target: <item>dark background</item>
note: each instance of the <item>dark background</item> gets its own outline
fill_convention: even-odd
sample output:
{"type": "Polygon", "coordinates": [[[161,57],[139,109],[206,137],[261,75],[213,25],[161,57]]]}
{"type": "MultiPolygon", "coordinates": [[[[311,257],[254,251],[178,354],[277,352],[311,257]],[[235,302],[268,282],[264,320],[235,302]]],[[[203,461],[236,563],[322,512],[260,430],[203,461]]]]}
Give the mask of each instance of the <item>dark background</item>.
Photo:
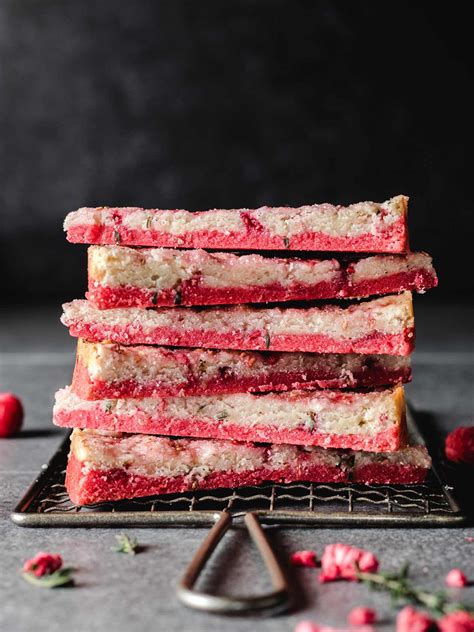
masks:
{"type": "Polygon", "coordinates": [[[397,193],[409,194],[412,247],[432,252],[440,275],[440,287],[432,296],[455,301],[473,297],[474,281],[471,272],[473,217],[471,196],[474,98],[472,92],[471,23],[457,2],[434,8],[434,3],[413,2],[250,0],[131,1],[3,0],[0,4],[0,211],[1,215],[0,258],[3,300],[36,304],[74,298],[84,293],[86,276],[85,248],[66,243],[61,224],[65,213],[83,205],[131,205],[193,209],[321,202],[347,203],[368,199],[381,201],[397,193]]]}

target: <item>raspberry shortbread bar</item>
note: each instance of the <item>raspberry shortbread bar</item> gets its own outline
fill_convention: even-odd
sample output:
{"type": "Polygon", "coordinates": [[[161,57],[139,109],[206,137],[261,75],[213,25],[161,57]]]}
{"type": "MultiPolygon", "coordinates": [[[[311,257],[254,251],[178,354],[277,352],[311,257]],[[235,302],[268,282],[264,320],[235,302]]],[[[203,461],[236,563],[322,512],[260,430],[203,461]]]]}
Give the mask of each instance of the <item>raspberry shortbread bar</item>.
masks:
{"type": "Polygon", "coordinates": [[[66,476],[66,487],[72,501],[80,505],[106,501],[193,490],[256,485],[266,481],[287,482],[306,480],[317,482],[343,482],[347,480],[347,469],[341,457],[336,451],[283,445],[258,445],[226,441],[216,441],[193,439],[178,439],[145,435],[118,434],[76,429],[72,434],[71,447],[66,476]]]}
{"type": "Polygon", "coordinates": [[[239,255],[221,252],[210,253],[203,250],[141,249],[113,246],[91,246],[88,253],[89,288],[87,298],[99,309],[136,306],[151,308],[157,306],[235,304],[368,296],[376,294],[398,293],[404,290],[423,291],[436,285],[437,280],[430,256],[424,253],[411,253],[404,255],[375,255],[348,264],[332,259],[270,258],[255,254],[239,255]]]}
{"type": "Polygon", "coordinates": [[[390,484],[394,483],[407,484],[419,483],[424,481],[427,473],[431,466],[431,460],[425,445],[410,445],[393,453],[353,452],[353,465],[351,473],[351,481],[367,484],[390,484]]]}
{"type": "Polygon", "coordinates": [[[297,307],[278,307],[272,308],[241,306],[200,309],[196,308],[167,308],[147,310],[136,308],[97,309],[88,301],[78,300],[65,304],[62,322],[69,327],[71,335],[94,341],[108,340],[124,344],[150,344],[227,349],[289,351],[303,351],[321,353],[351,353],[409,355],[414,347],[414,323],[411,293],[405,292],[347,306],[297,307]]]}
{"type": "Polygon", "coordinates": [[[337,251],[402,253],[408,248],[407,220],[407,197],[400,195],[382,203],[362,202],[345,207],[328,204],[305,205],[298,208],[282,207],[263,207],[253,210],[245,209],[197,211],[144,209],[132,207],[122,208],[109,207],[83,208],[66,216],[64,226],[69,241],[79,243],[188,248],[337,251]]]}
{"type": "Polygon", "coordinates": [[[347,482],[351,477],[359,482],[394,484],[418,483],[424,480],[432,463],[425,447],[419,446],[406,448],[390,455],[347,452],[320,448],[282,445],[260,445],[223,441],[213,441],[198,439],[178,439],[145,435],[119,434],[77,429],[72,432],[71,447],[66,476],[66,487],[72,501],[80,505],[155,495],[224,487],[231,488],[256,485],[265,482],[288,483],[302,481],[318,483],[347,482]],[[366,464],[363,470],[358,464],[358,457],[366,464]],[[377,464],[370,470],[370,462],[377,464]],[[364,471],[369,480],[364,481],[364,471]]]}
{"type": "Polygon", "coordinates": [[[421,252],[414,252],[404,255],[378,255],[362,258],[348,264],[345,270],[345,281],[340,297],[363,297],[373,295],[396,293],[406,290],[422,293],[429,289],[437,286],[438,282],[437,276],[432,263],[432,259],[428,254],[421,252]]]}
{"type": "Polygon", "coordinates": [[[94,343],[79,339],[72,388],[75,394],[84,399],[127,398],[190,395],[208,395],[249,391],[260,392],[300,389],[350,388],[373,387],[406,382],[411,379],[410,357],[406,356],[317,354],[212,350],[206,349],[169,348],[149,346],[125,346],[114,343],[94,343]]]}
{"type": "Polygon", "coordinates": [[[405,443],[405,407],[403,386],[365,392],[354,392],[327,390],[315,391],[297,391],[263,394],[238,393],[225,395],[127,399],[82,400],[68,387],[57,392],[53,415],[53,422],[59,426],[148,434],[157,434],[243,441],[258,441],[374,451],[395,451],[405,443]]]}

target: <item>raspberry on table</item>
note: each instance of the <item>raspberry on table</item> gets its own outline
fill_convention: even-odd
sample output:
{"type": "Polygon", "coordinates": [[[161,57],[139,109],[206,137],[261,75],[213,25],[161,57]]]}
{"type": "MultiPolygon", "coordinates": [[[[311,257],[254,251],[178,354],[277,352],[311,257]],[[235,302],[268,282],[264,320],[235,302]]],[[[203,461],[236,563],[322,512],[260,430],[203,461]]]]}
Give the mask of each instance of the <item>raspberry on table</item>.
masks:
{"type": "Polygon", "coordinates": [[[436,629],[434,620],[430,616],[423,612],[417,610],[410,606],[408,606],[399,612],[396,621],[396,632],[428,632],[436,629]]]}
{"type": "Polygon", "coordinates": [[[452,587],[456,587],[458,588],[467,586],[469,582],[465,574],[459,569],[455,568],[450,571],[446,576],[445,581],[448,586],[452,587]]]}
{"type": "Polygon", "coordinates": [[[445,443],[445,454],[448,459],[455,462],[462,462],[474,466],[474,426],[468,427],[459,427],[457,428],[447,436],[445,443]]]}
{"type": "Polygon", "coordinates": [[[375,610],[364,606],[360,606],[352,609],[348,616],[347,622],[351,625],[361,625],[374,623],[376,620],[376,614],[375,610]]]}
{"type": "Polygon", "coordinates": [[[18,397],[11,393],[0,393],[0,438],[11,437],[19,431],[23,422],[24,413],[22,404],[18,397]]]}
{"type": "Polygon", "coordinates": [[[315,552],[310,550],[302,550],[300,551],[295,551],[291,556],[291,562],[294,566],[298,566],[317,567],[317,560],[315,552]]]}
{"type": "Polygon", "coordinates": [[[465,611],[456,611],[441,618],[438,622],[438,626],[439,632],[474,632],[474,619],[473,615],[465,611]]]}

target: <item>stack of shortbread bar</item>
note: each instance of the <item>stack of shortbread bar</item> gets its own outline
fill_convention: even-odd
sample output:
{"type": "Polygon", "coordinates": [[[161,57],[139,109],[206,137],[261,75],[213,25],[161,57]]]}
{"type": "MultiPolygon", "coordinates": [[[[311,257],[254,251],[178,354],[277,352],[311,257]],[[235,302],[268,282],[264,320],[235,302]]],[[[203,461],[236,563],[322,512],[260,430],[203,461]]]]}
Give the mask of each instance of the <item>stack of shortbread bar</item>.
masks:
{"type": "Polygon", "coordinates": [[[429,255],[408,251],[407,198],[401,195],[383,203],[363,202],[344,207],[328,205],[191,212],[180,210],[147,210],[139,208],[83,208],[66,216],[65,227],[69,241],[89,244],[87,299],[64,304],[63,322],[79,341],[72,385],[57,393],[53,419],[57,425],[73,429],[66,484],[72,501],[81,504],[201,489],[253,485],[267,481],[296,482],[416,483],[423,480],[431,464],[425,446],[410,444],[406,427],[403,383],[411,380],[410,355],[415,344],[411,291],[423,292],[438,283],[429,255]]]}

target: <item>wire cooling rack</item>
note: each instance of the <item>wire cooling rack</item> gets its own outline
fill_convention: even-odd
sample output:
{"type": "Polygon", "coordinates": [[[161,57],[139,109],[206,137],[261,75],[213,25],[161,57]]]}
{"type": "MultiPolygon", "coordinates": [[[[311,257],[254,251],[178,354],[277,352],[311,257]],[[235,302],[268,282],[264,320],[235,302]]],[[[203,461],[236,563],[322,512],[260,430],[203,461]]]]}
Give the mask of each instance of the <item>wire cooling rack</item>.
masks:
{"type": "MultiPolygon", "coordinates": [[[[74,527],[97,526],[203,526],[215,523],[223,512],[230,512],[235,521],[249,512],[255,513],[262,523],[303,526],[321,524],[371,526],[381,525],[390,526],[453,526],[461,524],[465,518],[453,495],[453,489],[445,483],[441,465],[433,458],[433,467],[425,483],[414,485],[382,485],[294,483],[290,484],[264,484],[252,487],[191,492],[79,507],[71,502],[64,486],[69,440],[68,436],[19,503],[10,517],[17,525],[35,527],[60,526],[74,527]]],[[[414,422],[411,414],[410,422],[413,432],[414,422]]]]}

